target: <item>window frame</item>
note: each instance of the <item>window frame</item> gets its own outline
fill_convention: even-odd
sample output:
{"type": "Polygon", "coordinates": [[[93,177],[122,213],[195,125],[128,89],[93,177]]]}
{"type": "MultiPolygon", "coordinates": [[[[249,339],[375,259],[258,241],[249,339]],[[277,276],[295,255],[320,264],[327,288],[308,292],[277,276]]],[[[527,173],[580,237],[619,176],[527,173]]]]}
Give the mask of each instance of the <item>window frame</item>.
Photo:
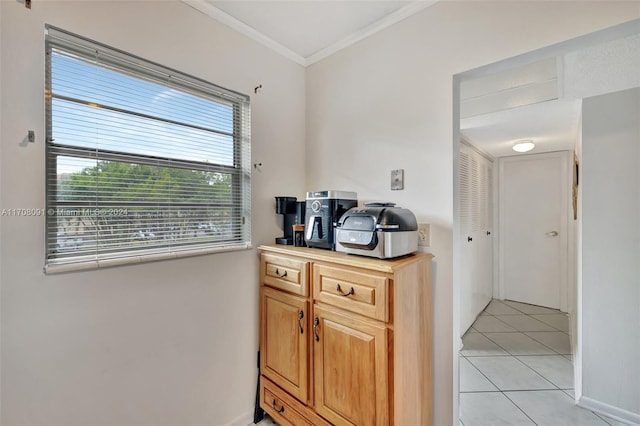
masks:
{"type": "MultiPolygon", "coordinates": [[[[46,112],[45,185],[45,273],[65,272],[70,270],[95,269],[102,267],[227,251],[251,249],[251,167],[250,100],[248,96],[222,87],[52,26],[45,25],[45,108],[46,112]],[[136,153],[132,153],[55,143],[53,136],[53,97],[65,98],[52,94],[52,53],[54,49],[88,59],[87,52],[95,51],[106,55],[107,60],[101,59],[100,67],[124,71],[133,76],[160,84],[166,88],[204,97],[232,107],[233,129],[231,135],[218,129],[211,132],[233,137],[233,165],[227,165],[136,153]],[[137,248],[130,246],[123,248],[99,249],[99,233],[96,228],[96,250],[94,254],[60,254],[51,247],[58,247],[58,220],[55,211],[68,203],[91,209],[97,209],[128,205],[132,207],[149,206],[150,202],[122,201],[105,202],[89,201],[57,201],[57,160],[59,156],[106,161],[126,162],[134,164],[227,174],[231,175],[231,190],[229,206],[231,213],[231,218],[238,221],[239,229],[232,228],[229,238],[214,243],[193,241],[167,242],[148,248],[137,248]]],[[[153,206],[170,207],[202,207],[203,204],[180,202],[152,202],[153,206]]],[[[160,116],[146,116],[154,120],[164,121],[160,116]]],[[[136,112],[122,111],[130,117],[135,116],[136,112]]]]}

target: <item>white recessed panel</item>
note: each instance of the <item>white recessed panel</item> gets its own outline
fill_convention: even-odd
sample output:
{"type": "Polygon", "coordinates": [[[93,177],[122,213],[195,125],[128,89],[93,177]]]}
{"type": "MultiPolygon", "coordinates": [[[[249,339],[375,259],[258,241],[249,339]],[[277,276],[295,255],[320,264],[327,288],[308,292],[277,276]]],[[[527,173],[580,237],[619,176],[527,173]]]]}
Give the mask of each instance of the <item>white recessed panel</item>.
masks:
{"type": "Polygon", "coordinates": [[[511,89],[530,85],[557,79],[557,61],[555,57],[554,57],[484,76],[469,79],[462,81],[460,85],[461,99],[465,100],[484,96],[511,89]]]}
{"type": "Polygon", "coordinates": [[[480,115],[553,100],[558,98],[558,84],[556,79],[551,80],[491,93],[483,96],[469,99],[462,101],[460,107],[460,114],[462,119],[480,115]]]}

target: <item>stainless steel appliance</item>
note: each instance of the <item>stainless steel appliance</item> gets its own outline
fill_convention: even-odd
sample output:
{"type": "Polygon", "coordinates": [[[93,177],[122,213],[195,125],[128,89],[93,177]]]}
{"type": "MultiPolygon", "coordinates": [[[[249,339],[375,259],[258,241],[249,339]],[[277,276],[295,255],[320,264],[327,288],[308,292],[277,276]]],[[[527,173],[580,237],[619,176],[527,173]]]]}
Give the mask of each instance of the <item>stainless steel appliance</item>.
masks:
{"type": "Polygon", "coordinates": [[[371,203],[359,208],[352,208],[341,217],[336,228],[336,251],[373,257],[384,259],[398,257],[418,251],[418,228],[415,216],[410,210],[396,207],[391,203],[371,203]]]}
{"type": "Polygon", "coordinates": [[[305,241],[308,247],[324,248],[326,249],[335,250],[334,233],[334,228],[336,223],[345,212],[351,208],[357,206],[357,195],[355,192],[328,190],[330,191],[323,191],[307,192],[306,201],[306,212],[305,241]]]}

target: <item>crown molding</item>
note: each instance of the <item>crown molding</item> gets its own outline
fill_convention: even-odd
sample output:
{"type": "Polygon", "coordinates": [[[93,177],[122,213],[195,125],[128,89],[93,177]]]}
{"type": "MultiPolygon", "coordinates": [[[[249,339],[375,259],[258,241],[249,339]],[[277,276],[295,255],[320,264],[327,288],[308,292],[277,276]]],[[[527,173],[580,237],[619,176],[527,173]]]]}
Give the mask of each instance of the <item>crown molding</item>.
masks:
{"type": "Polygon", "coordinates": [[[441,0],[416,0],[345,38],[305,58],[250,26],[214,6],[205,0],[182,0],[182,2],[227,26],[245,35],[296,63],[306,67],[319,61],[376,33],[409,17],[436,3],[441,0]]]}
{"type": "Polygon", "coordinates": [[[217,8],[204,0],[181,0],[186,4],[212,18],[267,47],[279,54],[302,66],[306,66],[307,62],[305,58],[272,39],[266,36],[252,27],[235,18],[223,11],[217,8]]]}
{"type": "Polygon", "coordinates": [[[412,2],[405,6],[379,20],[367,26],[347,37],[311,55],[306,58],[306,66],[310,65],[322,60],[331,55],[364,39],[393,25],[431,6],[440,0],[418,0],[412,2]]]}

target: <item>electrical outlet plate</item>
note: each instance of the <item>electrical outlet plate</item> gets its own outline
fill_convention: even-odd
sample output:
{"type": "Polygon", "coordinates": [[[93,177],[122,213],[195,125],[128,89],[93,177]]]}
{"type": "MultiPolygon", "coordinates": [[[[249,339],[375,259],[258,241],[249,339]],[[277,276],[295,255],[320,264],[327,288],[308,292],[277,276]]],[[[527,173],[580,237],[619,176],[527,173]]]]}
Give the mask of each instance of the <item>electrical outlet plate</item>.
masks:
{"type": "Polygon", "coordinates": [[[418,224],[418,245],[421,246],[429,247],[430,245],[430,224],[418,224]]]}
{"type": "Polygon", "coordinates": [[[397,169],[391,171],[391,190],[403,190],[404,188],[404,169],[397,169]]]}

